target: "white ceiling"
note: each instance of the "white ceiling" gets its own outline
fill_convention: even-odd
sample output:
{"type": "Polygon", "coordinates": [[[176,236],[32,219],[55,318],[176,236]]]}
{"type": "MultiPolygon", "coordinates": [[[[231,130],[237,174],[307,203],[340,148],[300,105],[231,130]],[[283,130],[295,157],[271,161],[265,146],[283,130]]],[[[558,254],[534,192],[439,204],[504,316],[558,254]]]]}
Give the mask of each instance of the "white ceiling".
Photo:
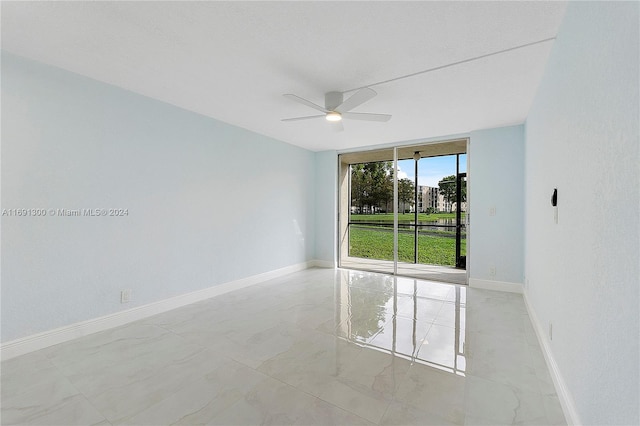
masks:
{"type": "Polygon", "coordinates": [[[324,2],[2,2],[2,49],[111,84],[311,150],[343,149],[462,133],[474,130],[524,122],[542,75],[553,40],[471,62],[379,85],[375,83],[556,36],[567,2],[324,2]],[[379,95],[353,111],[393,114],[388,123],[345,121],[345,132],[336,133],[324,119],[282,123],[281,118],[311,115],[316,111],[280,96],[291,92],[322,105],[324,92],[352,90],[369,84],[379,95]]]}

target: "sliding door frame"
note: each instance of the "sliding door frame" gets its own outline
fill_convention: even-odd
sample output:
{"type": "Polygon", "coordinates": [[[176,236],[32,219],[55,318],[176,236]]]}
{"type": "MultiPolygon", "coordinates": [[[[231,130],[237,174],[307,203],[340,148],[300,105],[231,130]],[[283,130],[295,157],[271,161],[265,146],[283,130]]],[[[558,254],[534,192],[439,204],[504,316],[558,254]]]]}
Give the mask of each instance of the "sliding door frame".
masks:
{"type": "MultiPolygon", "coordinates": [[[[398,219],[399,204],[398,199],[398,172],[399,150],[403,150],[419,148],[435,148],[439,145],[444,145],[455,142],[465,144],[466,163],[467,195],[466,201],[467,205],[465,218],[466,236],[466,281],[468,285],[470,266],[470,234],[471,190],[469,145],[471,140],[467,134],[459,137],[419,141],[403,144],[385,145],[360,149],[337,151],[338,172],[337,199],[337,223],[336,244],[337,266],[342,267],[342,258],[349,255],[349,221],[351,211],[350,198],[351,191],[350,166],[359,162],[364,162],[368,160],[359,160],[355,162],[343,161],[343,156],[351,155],[356,156],[360,155],[365,156],[382,151],[393,150],[393,215],[393,275],[398,276],[398,230],[399,226],[398,219]]],[[[446,153],[430,155],[424,157],[443,155],[451,155],[446,153]]]]}

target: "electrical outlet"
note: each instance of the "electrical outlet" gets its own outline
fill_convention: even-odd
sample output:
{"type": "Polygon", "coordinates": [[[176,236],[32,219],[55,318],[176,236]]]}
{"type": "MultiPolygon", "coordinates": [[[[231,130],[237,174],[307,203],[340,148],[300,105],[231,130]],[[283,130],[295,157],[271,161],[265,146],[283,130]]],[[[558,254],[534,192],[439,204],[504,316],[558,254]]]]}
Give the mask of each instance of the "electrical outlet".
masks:
{"type": "Polygon", "coordinates": [[[496,208],[497,207],[493,206],[489,208],[489,216],[495,216],[496,214],[496,208]]]}
{"type": "Polygon", "coordinates": [[[121,303],[127,303],[131,301],[132,291],[131,289],[126,289],[121,291],[121,303]]]}
{"type": "Polygon", "coordinates": [[[551,322],[549,322],[549,337],[550,341],[553,340],[553,326],[551,322]]]}
{"type": "Polygon", "coordinates": [[[495,266],[491,266],[489,269],[489,275],[493,277],[497,276],[496,275],[496,268],[495,266]]]}

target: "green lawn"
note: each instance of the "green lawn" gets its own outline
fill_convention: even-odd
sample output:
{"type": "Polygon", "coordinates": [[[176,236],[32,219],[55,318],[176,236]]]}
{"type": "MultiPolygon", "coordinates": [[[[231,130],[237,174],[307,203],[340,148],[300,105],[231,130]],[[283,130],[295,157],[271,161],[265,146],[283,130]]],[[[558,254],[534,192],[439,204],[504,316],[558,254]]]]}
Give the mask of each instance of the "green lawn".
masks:
{"type": "MultiPolygon", "coordinates": [[[[389,230],[381,230],[354,225],[350,226],[349,256],[356,257],[387,260],[393,260],[393,233],[389,230]]],[[[424,264],[455,266],[455,232],[446,232],[447,236],[433,235],[433,232],[418,235],[418,262],[424,264]]],[[[400,233],[398,235],[398,250],[399,261],[414,263],[414,233],[400,233]]],[[[461,241],[461,255],[466,255],[466,240],[464,237],[461,241]]],[[[379,217],[384,215],[370,215],[379,217]]],[[[354,215],[360,217],[366,215],[354,215]]]]}

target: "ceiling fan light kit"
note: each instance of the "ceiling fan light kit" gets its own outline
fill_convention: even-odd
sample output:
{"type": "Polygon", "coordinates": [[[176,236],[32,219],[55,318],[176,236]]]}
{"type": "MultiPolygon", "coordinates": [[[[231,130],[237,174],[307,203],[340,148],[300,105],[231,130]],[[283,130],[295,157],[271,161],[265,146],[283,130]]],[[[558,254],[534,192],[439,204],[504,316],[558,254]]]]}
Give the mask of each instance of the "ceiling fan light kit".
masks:
{"type": "Polygon", "coordinates": [[[325,117],[327,121],[335,122],[337,121],[341,121],[342,119],[342,115],[338,112],[333,111],[329,111],[326,115],[325,117]]]}
{"type": "MultiPolygon", "coordinates": [[[[328,122],[339,122],[343,119],[352,119],[368,121],[375,121],[384,122],[389,121],[392,115],[384,114],[362,113],[349,112],[355,108],[376,96],[376,92],[369,88],[361,88],[355,92],[352,96],[345,100],[342,92],[329,92],[325,94],[325,106],[322,107],[312,102],[293,94],[285,94],[284,96],[296,102],[307,106],[324,113],[324,115],[317,115],[284,119],[281,121],[297,121],[324,117],[328,122]]],[[[342,131],[342,125],[337,129],[342,131]]]]}

